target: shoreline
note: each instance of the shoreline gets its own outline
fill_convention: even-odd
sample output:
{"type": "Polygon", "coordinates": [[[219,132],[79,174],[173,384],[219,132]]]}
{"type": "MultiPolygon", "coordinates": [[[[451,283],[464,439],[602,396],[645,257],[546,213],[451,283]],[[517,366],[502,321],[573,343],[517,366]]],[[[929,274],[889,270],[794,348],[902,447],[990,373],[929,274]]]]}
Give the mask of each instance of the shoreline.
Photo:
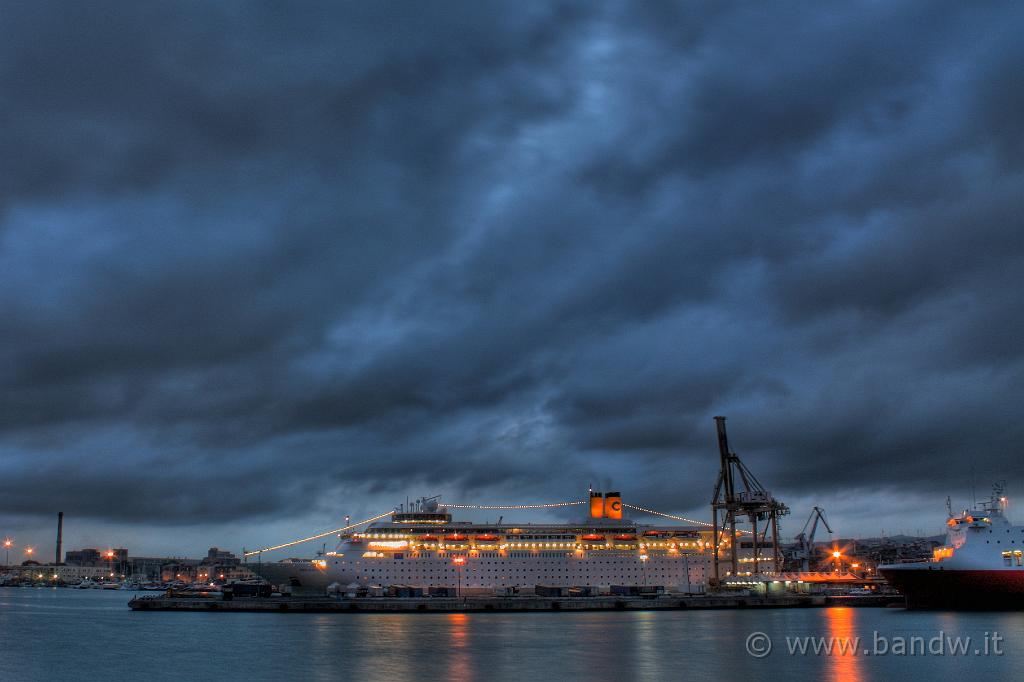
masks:
{"type": "Polygon", "coordinates": [[[433,613],[636,611],[662,610],[812,608],[842,606],[882,608],[892,606],[904,607],[904,598],[899,595],[843,596],[824,596],[736,597],[724,595],[702,596],[669,596],[652,598],[614,596],[586,597],[465,597],[459,598],[437,597],[410,598],[404,597],[370,597],[350,598],[302,597],[236,598],[232,600],[221,600],[209,598],[152,596],[132,598],[127,605],[134,611],[201,611],[281,613],[433,613]]]}

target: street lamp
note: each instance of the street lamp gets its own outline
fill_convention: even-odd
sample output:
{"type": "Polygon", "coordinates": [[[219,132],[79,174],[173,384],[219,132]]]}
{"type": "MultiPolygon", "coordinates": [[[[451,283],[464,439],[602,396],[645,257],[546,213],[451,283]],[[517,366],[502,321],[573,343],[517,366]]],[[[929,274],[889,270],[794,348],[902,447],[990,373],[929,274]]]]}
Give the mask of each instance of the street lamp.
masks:
{"type": "Polygon", "coordinates": [[[835,572],[838,573],[841,571],[841,559],[842,553],[838,550],[833,550],[832,555],[835,560],[835,572]]]}
{"type": "Polygon", "coordinates": [[[642,554],[639,556],[641,563],[642,567],[643,585],[645,586],[647,585],[646,576],[646,563],[649,558],[647,554],[642,554]]]}
{"type": "Polygon", "coordinates": [[[9,556],[10,550],[13,544],[13,540],[10,538],[5,538],[4,543],[4,547],[6,551],[5,568],[10,566],[9,556]]]}
{"type": "Polygon", "coordinates": [[[689,571],[688,558],[688,554],[683,554],[684,564],[684,569],[686,576],[686,593],[689,594],[691,590],[690,575],[689,571]]]}
{"type": "Polygon", "coordinates": [[[458,584],[457,582],[457,597],[461,599],[461,571],[462,567],[465,563],[466,559],[462,556],[457,556],[453,558],[453,565],[456,567],[458,584]]]}

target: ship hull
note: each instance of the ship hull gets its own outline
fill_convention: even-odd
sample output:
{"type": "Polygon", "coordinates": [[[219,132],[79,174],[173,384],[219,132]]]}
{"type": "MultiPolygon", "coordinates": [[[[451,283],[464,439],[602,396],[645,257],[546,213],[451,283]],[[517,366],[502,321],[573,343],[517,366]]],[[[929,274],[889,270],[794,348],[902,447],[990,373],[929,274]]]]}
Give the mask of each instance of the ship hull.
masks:
{"type": "Polygon", "coordinates": [[[917,609],[987,610],[1024,610],[1024,570],[943,569],[936,566],[924,567],[880,567],[880,571],[889,583],[906,597],[908,608],[917,609]]]}
{"type": "Polygon", "coordinates": [[[292,590],[292,594],[323,594],[331,583],[335,581],[328,572],[315,566],[312,562],[259,562],[245,564],[246,568],[273,585],[280,587],[286,587],[292,590]]]}

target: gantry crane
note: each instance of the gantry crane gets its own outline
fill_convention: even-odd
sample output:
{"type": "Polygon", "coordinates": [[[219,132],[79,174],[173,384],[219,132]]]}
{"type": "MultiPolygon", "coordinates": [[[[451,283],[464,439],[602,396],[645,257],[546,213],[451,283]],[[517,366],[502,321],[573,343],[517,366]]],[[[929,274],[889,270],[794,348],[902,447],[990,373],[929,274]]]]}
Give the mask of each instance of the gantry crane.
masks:
{"type": "Polygon", "coordinates": [[[720,580],[719,555],[724,537],[728,537],[731,571],[734,575],[738,570],[737,551],[737,517],[745,517],[752,525],[751,534],[753,551],[752,572],[755,576],[759,572],[760,548],[769,543],[772,549],[771,570],[776,573],[781,570],[781,558],[778,537],[778,517],[789,513],[788,507],[773,497],[742,462],[737,455],[729,450],[724,416],[715,416],[721,467],[716,483],[712,502],[713,558],[713,580],[717,586],[720,580]],[[758,522],[766,522],[759,534],[758,522]],[[771,533],[770,542],[767,537],[769,529],[771,533]]]}
{"type": "Polygon", "coordinates": [[[816,505],[804,525],[803,529],[795,538],[798,545],[794,558],[800,559],[802,571],[806,572],[810,571],[810,561],[814,554],[814,540],[819,521],[823,524],[830,535],[833,532],[824,514],[824,510],[816,505]],[[806,533],[810,525],[810,534],[806,533]]]}

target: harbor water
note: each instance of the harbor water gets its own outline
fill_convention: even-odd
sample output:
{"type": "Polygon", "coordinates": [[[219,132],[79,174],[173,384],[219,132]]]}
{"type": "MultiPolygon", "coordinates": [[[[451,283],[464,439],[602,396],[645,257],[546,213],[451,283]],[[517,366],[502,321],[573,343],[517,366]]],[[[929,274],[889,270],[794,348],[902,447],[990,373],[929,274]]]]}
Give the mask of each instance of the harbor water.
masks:
{"type": "Polygon", "coordinates": [[[959,678],[1020,679],[1024,672],[1024,613],[911,612],[892,608],[836,608],[752,609],[637,612],[438,614],[305,614],[132,612],[126,607],[131,592],[42,588],[0,588],[0,634],[3,638],[0,680],[142,679],[151,680],[212,679],[279,680],[521,680],[546,679],[639,680],[700,679],[739,680],[942,680],[959,678]],[[797,637],[860,638],[856,652],[813,652],[813,641],[802,654],[797,637]],[[972,638],[967,652],[950,652],[948,638],[972,638]]]}

